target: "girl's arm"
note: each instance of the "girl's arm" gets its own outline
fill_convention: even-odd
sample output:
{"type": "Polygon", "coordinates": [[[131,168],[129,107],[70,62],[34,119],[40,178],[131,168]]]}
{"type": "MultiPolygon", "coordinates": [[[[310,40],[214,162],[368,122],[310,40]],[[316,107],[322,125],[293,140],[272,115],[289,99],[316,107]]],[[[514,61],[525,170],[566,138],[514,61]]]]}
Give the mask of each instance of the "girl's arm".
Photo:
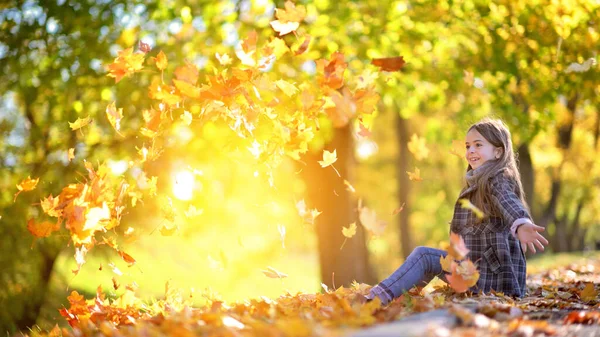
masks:
{"type": "Polygon", "coordinates": [[[494,205],[501,215],[507,227],[510,226],[511,234],[520,241],[523,252],[527,252],[528,248],[534,253],[536,252],[536,246],[543,251],[548,242],[540,233],[544,228],[534,224],[529,213],[515,192],[513,186],[508,179],[501,177],[497,177],[492,181],[491,188],[491,199],[494,205]]]}

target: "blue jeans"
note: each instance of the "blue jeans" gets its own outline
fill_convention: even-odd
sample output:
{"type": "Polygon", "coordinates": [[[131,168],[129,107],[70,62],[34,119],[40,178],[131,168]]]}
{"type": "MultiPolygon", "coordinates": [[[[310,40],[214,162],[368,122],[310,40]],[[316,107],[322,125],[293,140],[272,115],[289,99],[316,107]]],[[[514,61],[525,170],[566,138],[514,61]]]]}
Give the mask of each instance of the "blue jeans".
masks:
{"type": "Polygon", "coordinates": [[[445,281],[446,279],[440,263],[440,256],[446,257],[447,251],[426,247],[420,246],[415,248],[402,265],[393,273],[387,278],[371,289],[370,294],[366,297],[371,300],[376,296],[380,298],[382,304],[386,305],[394,299],[398,297],[416,285],[420,285],[425,286],[436,276],[445,281]]]}

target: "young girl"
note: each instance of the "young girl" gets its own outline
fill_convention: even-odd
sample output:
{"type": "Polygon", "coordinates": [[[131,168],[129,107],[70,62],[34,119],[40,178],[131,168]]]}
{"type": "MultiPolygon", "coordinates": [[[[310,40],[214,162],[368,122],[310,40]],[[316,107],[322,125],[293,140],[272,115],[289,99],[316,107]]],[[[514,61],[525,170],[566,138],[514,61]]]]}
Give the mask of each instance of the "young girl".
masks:
{"type": "MultiPolygon", "coordinates": [[[[524,253],[528,248],[535,253],[537,246],[541,251],[548,242],[540,233],[544,228],[533,224],[524,199],[524,194],[512,147],[511,134],[501,120],[485,119],[470,127],[466,136],[466,152],[465,157],[468,163],[466,178],[466,184],[460,193],[458,199],[467,198],[487,215],[483,220],[479,220],[471,210],[462,208],[457,200],[450,230],[463,237],[466,246],[470,251],[468,257],[478,265],[480,277],[476,285],[470,289],[474,292],[495,290],[511,296],[524,297],[526,290],[526,265],[524,253]]],[[[426,284],[436,276],[445,280],[439,257],[446,256],[448,252],[428,247],[417,247],[394,273],[371,289],[368,300],[379,297],[384,306],[414,286],[426,284]]]]}

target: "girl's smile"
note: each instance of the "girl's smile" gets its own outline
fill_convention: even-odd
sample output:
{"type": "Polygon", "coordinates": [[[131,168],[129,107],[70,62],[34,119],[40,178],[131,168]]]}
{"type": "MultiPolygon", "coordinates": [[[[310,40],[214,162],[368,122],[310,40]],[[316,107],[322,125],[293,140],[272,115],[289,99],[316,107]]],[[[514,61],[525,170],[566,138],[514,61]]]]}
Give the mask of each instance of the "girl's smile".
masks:
{"type": "Polygon", "coordinates": [[[465,156],[468,162],[472,169],[476,169],[489,160],[497,159],[500,153],[500,148],[495,147],[489,142],[475,129],[471,129],[467,134],[465,143],[466,147],[466,152],[465,156]]]}

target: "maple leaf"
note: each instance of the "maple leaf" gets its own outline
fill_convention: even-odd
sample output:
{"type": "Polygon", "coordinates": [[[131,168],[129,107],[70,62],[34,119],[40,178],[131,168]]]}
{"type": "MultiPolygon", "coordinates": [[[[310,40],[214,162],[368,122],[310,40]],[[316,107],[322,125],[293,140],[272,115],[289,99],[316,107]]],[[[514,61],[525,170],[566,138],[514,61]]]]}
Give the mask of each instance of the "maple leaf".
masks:
{"type": "Polygon", "coordinates": [[[275,11],[276,20],[270,22],[271,27],[282,36],[287,34],[298,29],[300,22],[305,19],[306,14],[306,10],[304,6],[300,5],[296,7],[294,3],[288,0],[284,4],[285,9],[276,8],[275,11]]]}
{"type": "Polygon", "coordinates": [[[76,269],[71,271],[75,274],[76,275],[77,275],[81,269],[82,265],[85,264],[85,255],[87,254],[88,250],[86,246],[80,246],[82,247],[77,247],[75,251],[75,255],[74,255],[77,267],[76,269]]]}
{"type": "Polygon", "coordinates": [[[352,238],[356,233],[357,227],[355,222],[351,224],[347,227],[348,228],[344,227],[342,229],[342,234],[347,238],[352,238]]]}
{"type": "Polygon", "coordinates": [[[274,268],[269,266],[268,268],[267,266],[267,270],[262,270],[262,271],[265,275],[266,276],[270,278],[284,278],[288,277],[288,275],[284,273],[278,271],[274,268]]]}
{"type": "Polygon", "coordinates": [[[158,55],[157,56],[152,58],[155,62],[156,63],[156,67],[160,70],[163,71],[165,70],[168,64],[168,61],[166,56],[162,50],[158,53],[158,55]]]}
{"type": "Polygon", "coordinates": [[[449,273],[451,273],[452,272],[451,265],[454,260],[451,255],[448,254],[446,257],[440,256],[440,263],[442,267],[443,270],[449,273]]]}
{"type": "Polygon", "coordinates": [[[302,43],[298,47],[292,46],[292,52],[293,50],[295,56],[301,55],[307,51],[310,44],[311,38],[311,36],[307,34],[303,37],[302,43]]]}
{"type": "Polygon", "coordinates": [[[84,118],[79,118],[74,122],[73,123],[69,122],[69,124],[70,128],[74,131],[86,126],[92,122],[92,120],[89,116],[84,118]]]}
{"type": "Polygon", "coordinates": [[[456,267],[456,273],[460,275],[463,279],[467,287],[472,287],[476,284],[478,280],[480,275],[474,263],[468,259],[460,262],[456,267]]]}
{"type": "Polygon", "coordinates": [[[284,92],[288,97],[292,97],[293,96],[298,92],[298,88],[294,85],[284,80],[278,80],[274,82],[276,86],[284,92]]]}
{"type": "Polygon", "coordinates": [[[400,70],[405,64],[406,63],[401,55],[396,57],[382,58],[376,58],[371,61],[372,64],[378,67],[383,71],[391,72],[400,70]]]}
{"type": "Polygon", "coordinates": [[[140,51],[144,53],[145,54],[151,51],[152,47],[151,49],[150,45],[140,40],[138,46],[140,51]]]}
{"type": "Polygon", "coordinates": [[[588,302],[594,300],[598,297],[598,291],[596,291],[593,283],[586,283],[585,288],[581,291],[580,296],[580,298],[584,301],[588,302]]]}
{"type": "Polygon", "coordinates": [[[189,218],[204,214],[203,213],[203,209],[199,209],[199,210],[193,205],[189,205],[188,210],[184,212],[185,216],[189,218]]]}
{"type": "Polygon", "coordinates": [[[170,227],[166,225],[163,225],[159,230],[162,236],[172,236],[177,231],[178,227],[177,225],[174,225],[170,227]]]}
{"type": "Polygon", "coordinates": [[[408,149],[414,156],[418,161],[420,161],[425,158],[427,158],[429,154],[429,150],[426,145],[425,143],[425,139],[420,137],[415,134],[413,134],[409,143],[408,144],[408,149]]]}
{"type": "Polygon", "coordinates": [[[409,180],[419,182],[423,180],[420,174],[420,169],[416,167],[415,166],[415,171],[413,172],[406,171],[409,177],[409,180]]]}
{"type": "Polygon", "coordinates": [[[185,112],[180,115],[180,119],[182,120],[184,124],[189,126],[191,124],[192,120],[192,114],[188,111],[186,110],[185,112]]]}
{"type": "Polygon", "coordinates": [[[360,135],[362,137],[370,137],[371,135],[371,131],[362,124],[364,123],[359,123],[359,130],[358,135],[360,135]]]}
{"type": "Polygon", "coordinates": [[[347,67],[347,64],[344,60],[344,55],[340,52],[336,50],[331,56],[330,60],[320,59],[316,61],[317,70],[318,76],[318,82],[320,86],[324,87],[328,87],[332,89],[339,89],[344,85],[343,79],[344,73],[347,67]]]}
{"type": "Polygon", "coordinates": [[[382,235],[387,225],[384,221],[378,219],[375,211],[370,209],[366,207],[359,207],[359,218],[362,225],[370,232],[374,235],[378,236],[382,235]]]}
{"type": "Polygon", "coordinates": [[[461,260],[465,258],[470,251],[466,246],[463,238],[459,235],[454,233],[450,233],[450,243],[448,251],[449,256],[450,256],[456,260],[461,260]]]}
{"type": "Polygon", "coordinates": [[[120,122],[123,117],[123,115],[122,108],[116,109],[115,102],[110,103],[106,108],[106,114],[110,123],[117,132],[119,135],[120,127],[120,122]]]}
{"type": "Polygon", "coordinates": [[[469,200],[465,198],[459,199],[459,201],[461,205],[461,207],[472,211],[479,219],[483,219],[485,216],[484,212],[482,211],[477,207],[469,200]]]}
{"type": "Polygon", "coordinates": [[[455,292],[460,293],[466,292],[469,288],[468,283],[461,275],[456,272],[456,268],[459,267],[457,263],[453,261],[452,264],[452,268],[451,266],[452,273],[446,275],[446,279],[448,282],[450,286],[455,292]]]}
{"type": "Polygon", "coordinates": [[[29,177],[18,184],[16,186],[18,190],[14,197],[14,201],[16,201],[17,196],[22,192],[31,191],[36,188],[37,185],[39,181],[39,178],[33,179],[32,180],[30,176],[27,176],[29,177]]]}
{"type": "Polygon", "coordinates": [[[60,223],[54,223],[46,221],[40,223],[36,223],[32,217],[27,224],[27,228],[31,234],[38,238],[42,238],[50,236],[54,231],[58,231],[60,228],[60,223]]]}
{"type": "Polygon", "coordinates": [[[337,156],[335,148],[333,152],[326,151],[328,150],[323,150],[323,159],[322,161],[318,161],[322,168],[323,167],[324,168],[331,165],[335,162],[337,161],[337,156]]]}
{"type": "Polygon", "coordinates": [[[581,64],[574,62],[569,65],[565,70],[565,73],[576,72],[580,73],[583,72],[587,72],[591,67],[596,65],[596,59],[594,58],[589,58],[589,59],[585,61],[581,64]]]}
{"type": "Polygon", "coordinates": [[[136,260],[128,254],[122,251],[118,250],[117,251],[119,255],[129,266],[130,267],[136,263],[136,260]]]}
{"type": "Polygon", "coordinates": [[[232,58],[226,53],[221,54],[217,53],[215,53],[215,56],[219,62],[219,64],[223,66],[230,65],[232,62],[232,58]]]}
{"type": "Polygon", "coordinates": [[[195,85],[198,79],[199,75],[199,71],[196,65],[186,60],[184,66],[180,66],[175,69],[174,74],[176,79],[190,84],[195,85]]]}
{"type": "Polygon", "coordinates": [[[200,88],[188,83],[188,82],[173,79],[173,82],[178,91],[182,94],[191,98],[196,99],[200,97],[201,92],[200,88]]]}
{"type": "Polygon", "coordinates": [[[118,52],[118,56],[114,59],[113,63],[109,64],[107,67],[109,71],[107,76],[115,78],[115,83],[118,83],[122,78],[142,69],[145,56],[145,53],[133,53],[133,46],[124,50],[118,52]]]}
{"type": "Polygon", "coordinates": [[[402,211],[404,207],[405,203],[403,203],[400,207],[394,210],[391,215],[393,216],[396,215],[402,211]]]}

